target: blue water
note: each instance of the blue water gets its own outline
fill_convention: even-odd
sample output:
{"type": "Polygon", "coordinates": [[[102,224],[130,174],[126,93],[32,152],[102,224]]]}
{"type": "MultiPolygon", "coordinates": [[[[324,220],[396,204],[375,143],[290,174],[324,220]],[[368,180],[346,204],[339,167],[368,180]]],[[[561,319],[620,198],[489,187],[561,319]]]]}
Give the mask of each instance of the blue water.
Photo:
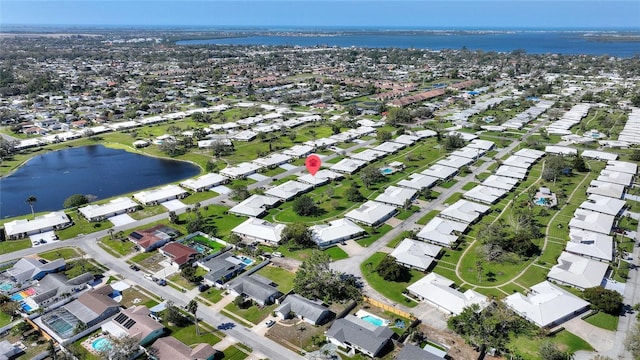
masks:
{"type": "Polygon", "coordinates": [[[564,54],[610,55],[620,57],[631,57],[635,55],[640,55],[640,42],[628,41],[596,41],[584,36],[583,32],[565,32],[520,31],[516,32],[488,33],[458,33],[454,32],[442,33],[423,32],[411,33],[387,33],[383,32],[358,34],[352,33],[334,35],[309,33],[304,36],[282,35],[265,35],[210,39],[187,40],[177,41],[178,45],[253,45],[324,46],[380,48],[412,48],[438,50],[447,49],[460,49],[465,47],[471,50],[477,50],[503,52],[509,52],[520,49],[533,54],[543,54],[547,53],[564,54]]]}
{"type": "Polygon", "coordinates": [[[186,162],[162,159],[132,153],[122,150],[109,148],[99,145],[73,148],[52,152],[33,158],[8,177],[0,179],[0,218],[13,217],[30,213],[30,206],[24,202],[32,194],[38,199],[33,205],[36,212],[58,210],[62,208],[64,200],[72,194],[90,194],[102,199],[182,180],[197,175],[200,170],[197,166],[186,162]]]}
{"type": "Polygon", "coordinates": [[[98,339],[94,341],[93,341],[91,345],[94,350],[99,351],[100,351],[111,345],[111,343],[109,339],[102,337],[98,339]]]}
{"type": "Polygon", "coordinates": [[[10,299],[14,301],[19,301],[23,299],[22,295],[20,293],[16,293],[12,295],[11,295],[10,299]]]}
{"type": "Polygon", "coordinates": [[[539,198],[535,200],[535,203],[539,205],[544,205],[546,204],[544,199],[543,198],[539,198]]]}
{"type": "Polygon", "coordinates": [[[393,169],[389,168],[384,168],[380,169],[380,172],[385,175],[391,174],[395,171],[393,169]]]}
{"type": "Polygon", "coordinates": [[[370,323],[374,325],[379,327],[384,325],[384,321],[381,319],[370,315],[366,315],[366,316],[361,317],[361,319],[370,323]]]}
{"type": "Polygon", "coordinates": [[[249,258],[245,257],[243,257],[241,258],[243,263],[248,266],[249,264],[250,266],[253,262],[253,260],[249,258]]]}
{"type": "Polygon", "coordinates": [[[32,310],[32,309],[28,304],[24,303],[22,303],[21,306],[26,312],[31,312],[32,310]]]}
{"type": "Polygon", "coordinates": [[[8,291],[12,289],[13,287],[14,286],[10,283],[4,283],[0,284],[0,291],[8,291]]]}

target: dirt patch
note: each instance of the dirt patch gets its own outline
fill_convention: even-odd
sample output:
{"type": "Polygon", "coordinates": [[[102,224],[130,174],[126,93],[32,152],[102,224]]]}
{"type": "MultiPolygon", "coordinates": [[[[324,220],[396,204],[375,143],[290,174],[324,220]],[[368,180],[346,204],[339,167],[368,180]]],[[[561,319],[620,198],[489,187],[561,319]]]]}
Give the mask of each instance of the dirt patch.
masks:
{"type": "MultiPolygon", "coordinates": [[[[460,337],[456,334],[449,330],[438,330],[423,324],[418,325],[418,329],[426,336],[427,340],[447,346],[449,349],[448,354],[452,360],[467,360],[478,359],[479,353],[477,352],[460,337]]],[[[498,360],[503,358],[487,356],[483,359],[490,360],[498,360]]]]}
{"type": "Polygon", "coordinates": [[[324,332],[328,329],[328,325],[320,326],[315,326],[298,319],[292,320],[280,321],[270,328],[265,335],[269,338],[290,349],[295,350],[299,350],[301,346],[306,351],[314,351],[320,349],[316,344],[325,339],[324,332]]]}
{"type": "Polygon", "coordinates": [[[163,267],[159,263],[166,259],[165,258],[165,257],[159,253],[157,253],[145,259],[138,261],[138,264],[152,272],[157,272],[163,269],[163,267]]]}

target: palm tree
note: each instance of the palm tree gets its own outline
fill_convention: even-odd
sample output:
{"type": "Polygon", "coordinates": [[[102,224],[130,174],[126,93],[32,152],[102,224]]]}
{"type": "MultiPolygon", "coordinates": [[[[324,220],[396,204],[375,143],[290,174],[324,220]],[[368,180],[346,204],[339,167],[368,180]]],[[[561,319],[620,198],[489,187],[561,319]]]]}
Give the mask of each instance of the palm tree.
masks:
{"type": "Polygon", "coordinates": [[[193,314],[194,319],[196,328],[196,333],[199,337],[200,334],[199,331],[198,322],[198,318],[196,314],[198,308],[198,304],[196,300],[192,300],[187,304],[186,308],[189,313],[193,314]]]}
{"type": "Polygon", "coordinates": [[[30,206],[33,218],[35,219],[35,215],[33,205],[33,203],[37,202],[37,198],[33,195],[31,195],[26,199],[26,203],[30,206]]]}

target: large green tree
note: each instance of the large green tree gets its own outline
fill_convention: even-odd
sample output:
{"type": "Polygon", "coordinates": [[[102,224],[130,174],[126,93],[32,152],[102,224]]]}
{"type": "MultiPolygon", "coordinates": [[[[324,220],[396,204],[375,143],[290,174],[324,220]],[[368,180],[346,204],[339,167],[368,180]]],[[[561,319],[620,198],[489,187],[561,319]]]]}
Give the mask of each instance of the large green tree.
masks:
{"type": "Polygon", "coordinates": [[[346,274],[331,270],[329,266],[331,259],[326,253],[319,251],[313,251],[309,257],[303,261],[298,270],[294,279],[294,292],[300,295],[312,299],[321,299],[328,302],[347,300],[360,300],[362,296],[361,291],[357,285],[354,277],[346,274]]]}
{"type": "Polygon", "coordinates": [[[80,206],[88,203],[89,201],[87,197],[85,195],[81,194],[73,194],[66,199],[63,204],[64,209],[65,208],[71,208],[80,206]]]}
{"type": "Polygon", "coordinates": [[[320,208],[316,205],[314,201],[309,195],[303,194],[295,199],[293,203],[293,208],[294,212],[300,216],[315,216],[320,212],[320,208]]]}
{"type": "Polygon", "coordinates": [[[281,237],[281,241],[284,243],[294,244],[300,247],[306,248],[307,247],[315,247],[316,243],[313,241],[312,234],[309,228],[303,223],[291,223],[293,224],[288,224],[282,232],[281,237]]]}
{"type": "Polygon", "coordinates": [[[360,176],[362,180],[365,187],[369,188],[373,185],[384,180],[384,176],[376,166],[369,165],[360,172],[360,176]]]}
{"type": "Polygon", "coordinates": [[[383,279],[387,281],[401,282],[405,282],[410,281],[411,275],[408,269],[401,265],[396,262],[394,257],[387,255],[379,264],[376,269],[376,271],[383,279]]]}
{"type": "Polygon", "coordinates": [[[592,307],[609,314],[617,316],[620,315],[623,303],[623,296],[616,291],[607,289],[601,286],[585,289],[583,294],[586,300],[590,302],[592,307]]]}

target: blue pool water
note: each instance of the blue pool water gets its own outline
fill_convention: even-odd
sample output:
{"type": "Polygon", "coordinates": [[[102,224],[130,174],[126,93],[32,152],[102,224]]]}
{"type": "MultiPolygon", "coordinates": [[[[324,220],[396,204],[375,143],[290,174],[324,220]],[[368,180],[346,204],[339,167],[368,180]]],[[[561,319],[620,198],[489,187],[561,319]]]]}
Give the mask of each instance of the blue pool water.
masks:
{"type": "Polygon", "coordinates": [[[383,326],[384,324],[384,320],[374,316],[368,315],[364,315],[366,316],[361,317],[361,319],[370,323],[376,326],[383,326]]]}
{"type": "Polygon", "coordinates": [[[104,347],[109,347],[111,344],[109,340],[109,339],[102,337],[98,339],[94,341],[93,341],[91,345],[94,350],[99,351],[100,351],[106,348],[104,347]]]}
{"type": "Polygon", "coordinates": [[[0,291],[8,291],[12,289],[13,287],[13,285],[9,283],[4,283],[0,284],[0,291]]]}
{"type": "Polygon", "coordinates": [[[195,243],[197,244],[192,245],[192,248],[202,254],[206,252],[207,252],[208,248],[200,244],[195,243]]]}
{"type": "Polygon", "coordinates": [[[32,309],[29,305],[25,303],[21,303],[21,307],[27,312],[31,312],[32,310],[32,309]]]}
{"type": "Polygon", "coordinates": [[[381,167],[380,172],[385,175],[391,174],[395,171],[393,169],[389,168],[382,168],[381,167]]]}
{"type": "Polygon", "coordinates": [[[544,205],[546,204],[544,198],[539,198],[535,200],[535,203],[539,205],[544,205]]]}
{"type": "Polygon", "coordinates": [[[19,301],[23,299],[22,295],[19,292],[14,294],[10,296],[11,300],[15,301],[19,301]]]}
{"type": "Polygon", "coordinates": [[[242,262],[246,265],[251,265],[253,262],[253,260],[249,258],[245,257],[242,257],[242,262]]]}

